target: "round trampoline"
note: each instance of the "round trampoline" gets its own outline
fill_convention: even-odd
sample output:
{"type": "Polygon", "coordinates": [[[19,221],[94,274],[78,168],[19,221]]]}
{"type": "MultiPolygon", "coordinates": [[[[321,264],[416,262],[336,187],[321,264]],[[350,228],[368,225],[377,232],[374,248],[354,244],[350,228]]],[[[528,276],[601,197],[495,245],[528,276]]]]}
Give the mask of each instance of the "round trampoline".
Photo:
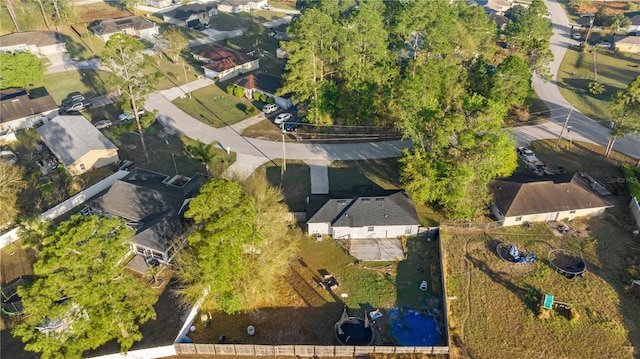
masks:
{"type": "Polygon", "coordinates": [[[578,255],[570,251],[562,249],[555,249],[550,251],[548,257],[550,263],[557,272],[569,279],[577,278],[582,278],[583,273],[586,271],[586,265],[583,259],[578,255]]]}
{"type": "Polygon", "coordinates": [[[349,317],[345,306],[341,317],[338,322],[334,325],[334,333],[336,338],[341,345],[348,345],[367,346],[372,344],[374,340],[374,328],[369,322],[368,318],[365,313],[364,319],[353,317],[349,317]]]}

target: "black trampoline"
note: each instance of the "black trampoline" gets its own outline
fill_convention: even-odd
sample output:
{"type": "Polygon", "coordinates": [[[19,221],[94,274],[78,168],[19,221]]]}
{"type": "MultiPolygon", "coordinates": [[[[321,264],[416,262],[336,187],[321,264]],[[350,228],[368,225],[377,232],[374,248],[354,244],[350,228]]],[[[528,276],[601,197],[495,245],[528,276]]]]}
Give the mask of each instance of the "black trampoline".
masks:
{"type": "Polygon", "coordinates": [[[586,270],[586,264],[580,256],[570,251],[562,249],[555,249],[551,251],[550,250],[548,258],[551,265],[559,273],[569,279],[581,278],[586,270]]]}
{"type": "Polygon", "coordinates": [[[1,290],[2,302],[2,306],[1,311],[5,314],[11,316],[21,315],[23,312],[23,307],[22,300],[17,293],[17,288],[22,285],[26,284],[26,281],[21,277],[11,282],[6,285],[2,286],[1,290]]]}
{"type": "Polygon", "coordinates": [[[334,325],[334,333],[336,338],[341,345],[350,345],[367,346],[372,344],[374,339],[374,330],[367,317],[366,312],[364,318],[364,319],[348,316],[346,306],[339,321],[334,325]]]}

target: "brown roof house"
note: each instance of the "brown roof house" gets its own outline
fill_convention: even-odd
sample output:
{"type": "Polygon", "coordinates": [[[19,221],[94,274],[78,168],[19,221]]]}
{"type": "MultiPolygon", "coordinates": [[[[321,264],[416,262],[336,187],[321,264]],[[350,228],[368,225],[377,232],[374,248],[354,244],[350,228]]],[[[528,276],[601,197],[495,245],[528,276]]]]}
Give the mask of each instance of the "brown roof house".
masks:
{"type": "Polygon", "coordinates": [[[615,50],[619,52],[630,53],[640,53],[640,36],[614,36],[614,42],[615,50]]]}
{"type": "Polygon", "coordinates": [[[159,29],[155,23],[147,19],[140,16],[131,16],[127,17],[114,19],[98,20],[92,22],[89,28],[93,33],[104,41],[108,41],[111,35],[118,33],[123,33],[134,37],[145,38],[150,38],[159,33],[159,29]]]}
{"type": "Polygon", "coordinates": [[[124,177],[114,182],[110,187],[88,203],[82,211],[84,215],[94,214],[98,215],[115,216],[126,220],[128,226],[135,230],[132,246],[133,252],[145,258],[148,262],[153,259],[163,263],[169,263],[186,241],[186,228],[183,222],[183,215],[191,198],[195,197],[207,179],[203,174],[197,174],[191,178],[179,175],[172,177],[140,168],[136,168],[124,177]]]}
{"type": "Polygon", "coordinates": [[[218,10],[222,12],[233,13],[248,12],[252,10],[257,10],[262,8],[267,5],[267,0],[221,0],[218,4],[218,10]]]}
{"type": "Polygon", "coordinates": [[[274,98],[276,104],[282,108],[288,109],[293,106],[291,93],[280,96],[274,95],[283,84],[282,78],[263,72],[253,72],[242,77],[234,81],[235,84],[245,89],[244,93],[247,98],[251,100],[256,92],[264,94],[267,96],[274,98]]]}
{"type": "Polygon", "coordinates": [[[183,5],[157,14],[162,18],[165,22],[180,26],[192,26],[199,23],[208,24],[210,20],[213,16],[218,14],[217,6],[215,2],[211,2],[207,3],[192,3],[187,5],[183,5]]]}
{"type": "Polygon", "coordinates": [[[494,197],[494,201],[490,207],[491,212],[502,222],[503,226],[509,226],[522,224],[530,222],[543,222],[563,220],[583,216],[597,216],[603,213],[605,209],[613,206],[593,191],[588,181],[578,174],[569,175],[565,174],[548,177],[515,176],[505,179],[494,180],[490,183],[489,187],[494,197]]]}
{"type": "Polygon", "coordinates": [[[216,81],[223,81],[259,68],[259,59],[244,53],[219,45],[211,45],[201,49],[192,51],[192,54],[196,60],[208,63],[202,66],[204,71],[204,75],[216,81]]]}
{"type": "Polygon", "coordinates": [[[369,193],[365,195],[357,195],[353,193],[331,193],[327,195],[311,195],[308,200],[307,209],[307,230],[310,235],[329,235],[336,239],[348,239],[350,243],[350,254],[361,260],[399,260],[405,256],[399,239],[403,236],[417,236],[420,223],[414,205],[410,198],[403,191],[387,191],[378,193],[369,193]]]}
{"type": "Polygon", "coordinates": [[[0,130],[5,129],[11,129],[15,131],[26,128],[30,128],[57,116],[59,107],[44,87],[33,89],[28,92],[22,88],[15,88],[0,90],[0,130]]]}
{"type": "Polygon", "coordinates": [[[52,54],[67,52],[66,43],[63,39],[60,33],[49,31],[31,31],[29,32],[13,33],[1,36],[0,37],[0,52],[24,52],[28,51],[33,54],[42,56],[46,56],[52,54]]]}
{"type": "Polygon", "coordinates": [[[42,140],[69,172],[73,176],[95,169],[110,165],[119,161],[118,148],[110,141],[83,116],[79,115],[72,116],[58,116],[37,129],[42,140]]]}

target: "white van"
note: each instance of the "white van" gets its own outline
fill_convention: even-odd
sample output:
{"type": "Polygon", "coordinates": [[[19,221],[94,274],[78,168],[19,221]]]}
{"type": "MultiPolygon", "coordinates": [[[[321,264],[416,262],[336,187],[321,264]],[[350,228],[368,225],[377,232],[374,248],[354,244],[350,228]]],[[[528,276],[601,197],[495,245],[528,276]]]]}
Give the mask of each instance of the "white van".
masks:
{"type": "Polygon", "coordinates": [[[278,110],[279,108],[277,105],[273,104],[268,104],[264,106],[263,109],[262,109],[265,114],[269,114],[274,112],[278,110]]]}

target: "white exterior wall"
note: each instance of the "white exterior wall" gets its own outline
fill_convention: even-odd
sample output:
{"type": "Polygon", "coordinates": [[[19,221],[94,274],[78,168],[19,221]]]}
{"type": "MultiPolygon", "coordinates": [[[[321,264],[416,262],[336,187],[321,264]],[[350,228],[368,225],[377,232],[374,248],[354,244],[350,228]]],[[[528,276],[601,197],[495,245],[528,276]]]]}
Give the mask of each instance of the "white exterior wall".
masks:
{"type": "Polygon", "coordinates": [[[633,197],[630,203],[630,206],[631,212],[635,220],[636,224],[637,227],[640,228],[640,206],[638,202],[637,198],[633,197]]]}
{"type": "Polygon", "coordinates": [[[62,43],[64,44],[57,44],[45,46],[39,48],[39,51],[41,55],[46,56],[51,54],[62,53],[66,52],[66,44],[62,43]]]}
{"type": "Polygon", "coordinates": [[[49,111],[19,119],[1,123],[3,128],[11,128],[14,132],[23,129],[31,128],[40,123],[50,120],[58,115],[58,109],[53,110],[49,111]]]}
{"type": "Polygon", "coordinates": [[[395,238],[407,235],[416,235],[418,232],[418,225],[398,225],[394,226],[376,226],[354,227],[333,227],[333,237],[337,239],[350,238],[354,239],[355,238],[395,238]],[[373,227],[373,231],[369,231],[369,227],[373,227]]]}
{"type": "Polygon", "coordinates": [[[330,235],[330,223],[326,222],[324,223],[308,223],[307,225],[308,229],[308,234],[312,234],[317,233],[321,234],[330,235]]]}
{"type": "Polygon", "coordinates": [[[142,30],[138,31],[138,36],[142,38],[151,38],[155,35],[159,33],[159,31],[158,27],[154,26],[153,28],[147,29],[142,30]]]}
{"type": "Polygon", "coordinates": [[[527,222],[537,222],[558,221],[566,219],[571,220],[577,217],[586,216],[598,216],[602,214],[606,208],[606,207],[583,209],[572,211],[564,211],[527,215],[516,217],[507,217],[504,219],[503,226],[521,225],[527,222]],[[521,220],[516,221],[517,217],[521,220]]]}
{"type": "Polygon", "coordinates": [[[259,68],[259,60],[257,59],[252,61],[225,71],[219,72],[203,67],[205,76],[211,79],[215,79],[215,77],[218,77],[218,81],[223,81],[235,77],[239,75],[259,68]]]}

